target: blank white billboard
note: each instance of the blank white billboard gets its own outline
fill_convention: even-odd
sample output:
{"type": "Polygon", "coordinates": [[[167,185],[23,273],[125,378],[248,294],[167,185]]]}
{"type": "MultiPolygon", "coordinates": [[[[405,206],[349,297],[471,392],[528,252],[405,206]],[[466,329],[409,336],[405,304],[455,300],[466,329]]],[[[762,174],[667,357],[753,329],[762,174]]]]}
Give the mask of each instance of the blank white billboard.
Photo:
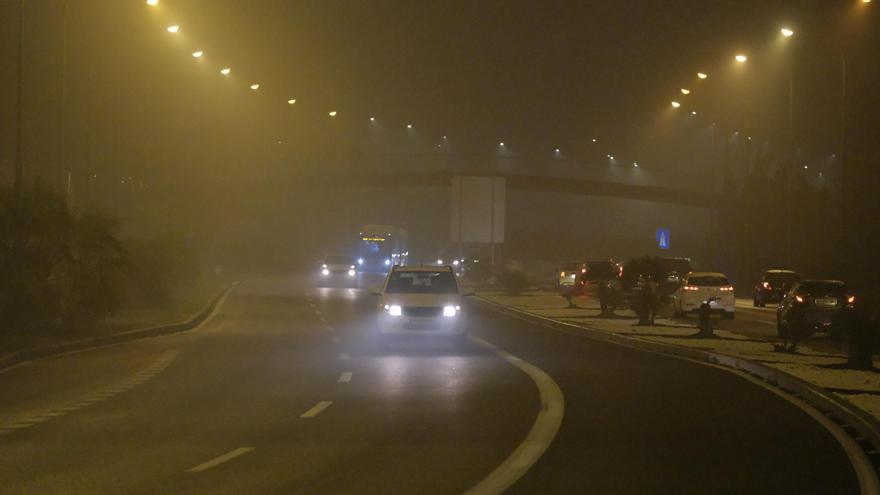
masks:
{"type": "Polygon", "coordinates": [[[493,243],[503,243],[504,237],[506,179],[502,177],[456,176],[452,179],[450,239],[454,242],[493,243]]]}

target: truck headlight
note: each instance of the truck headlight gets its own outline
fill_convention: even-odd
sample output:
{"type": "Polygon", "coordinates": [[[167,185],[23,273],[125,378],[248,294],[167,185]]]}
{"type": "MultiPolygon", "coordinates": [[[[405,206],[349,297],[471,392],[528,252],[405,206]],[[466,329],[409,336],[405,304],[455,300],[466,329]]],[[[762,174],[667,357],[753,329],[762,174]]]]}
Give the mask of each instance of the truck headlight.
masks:
{"type": "Polygon", "coordinates": [[[397,305],[385,305],[384,308],[391,316],[401,316],[402,314],[402,310],[401,306],[397,305]]]}
{"type": "Polygon", "coordinates": [[[456,316],[457,312],[460,311],[460,306],[456,306],[448,305],[443,308],[443,316],[448,317],[452,317],[456,316]]]}

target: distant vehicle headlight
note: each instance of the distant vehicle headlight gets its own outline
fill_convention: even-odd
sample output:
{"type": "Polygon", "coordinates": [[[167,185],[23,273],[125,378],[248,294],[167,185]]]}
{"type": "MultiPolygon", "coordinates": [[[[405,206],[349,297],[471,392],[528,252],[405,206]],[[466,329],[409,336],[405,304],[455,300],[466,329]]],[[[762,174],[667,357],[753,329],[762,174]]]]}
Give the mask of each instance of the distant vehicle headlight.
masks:
{"type": "Polygon", "coordinates": [[[326,268],[323,268],[321,272],[322,274],[322,275],[326,276],[329,275],[330,271],[326,268]]]}
{"type": "Polygon", "coordinates": [[[437,259],[437,265],[443,265],[443,260],[441,259],[437,259]]]}
{"type": "Polygon", "coordinates": [[[459,260],[454,260],[453,263],[454,266],[458,266],[460,264],[459,260]]]}
{"type": "Polygon", "coordinates": [[[448,305],[443,308],[443,316],[448,317],[454,317],[460,309],[460,306],[456,306],[448,305]]]}
{"type": "Polygon", "coordinates": [[[364,261],[364,259],[362,258],[358,258],[357,262],[359,265],[363,265],[364,261]]]}
{"type": "Polygon", "coordinates": [[[350,269],[353,270],[356,268],[355,265],[350,265],[350,269]]]}
{"type": "Polygon", "coordinates": [[[326,264],[322,264],[322,268],[326,269],[327,268],[328,268],[326,264]]]}
{"type": "Polygon", "coordinates": [[[391,316],[401,316],[402,314],[402,310],[401,306],[397,305],[385,305],[384,308],[391,316]]]}
{"type": "Polygon", "coordinates": [[[350,277],[354,277],[356,274],[355,270],[354,269],[350,269],[348,272],[348,274],[350,277]]]}
{"type": "Polygon", "coordinates": [[[384,263],[385,263],[386,266],[390,266],[391,262],[391,260],[390,259],[386,259],[384,263]]]}

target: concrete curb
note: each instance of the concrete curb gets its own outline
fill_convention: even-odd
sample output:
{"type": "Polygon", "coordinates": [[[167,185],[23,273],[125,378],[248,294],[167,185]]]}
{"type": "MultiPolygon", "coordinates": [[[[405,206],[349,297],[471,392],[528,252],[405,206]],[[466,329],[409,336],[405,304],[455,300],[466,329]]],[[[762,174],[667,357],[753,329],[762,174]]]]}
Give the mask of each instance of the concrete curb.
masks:
{"type": "Polygon", "coordinates": [[[880,422],[848,401],[837,397],[822,388],[787,373],[756,362],[724,354],[656,342],[559,321],[502,305],[478,296],[473,299],[494,311],[511,316],[539,323],[567,333],[579,335],[594,340],[607,342],[635,349],[658,353],[729,368],[746,373],[762,381],[772,385],[804,401],[837,423],[859,443],[875,466],[880,465],[880,422]]]}
{"type": "Polygon", "coordinates": [[[67,353],[152,337],[167,335],[193,329],[206,320],[214,311],[219,303],[238,285],[237,281],[226,288],[216,296],[201,310],[183,322],[126,331],[109,335],[50,346],[19,351],[0,358],[0,372],[27,362],[67,353]]]}

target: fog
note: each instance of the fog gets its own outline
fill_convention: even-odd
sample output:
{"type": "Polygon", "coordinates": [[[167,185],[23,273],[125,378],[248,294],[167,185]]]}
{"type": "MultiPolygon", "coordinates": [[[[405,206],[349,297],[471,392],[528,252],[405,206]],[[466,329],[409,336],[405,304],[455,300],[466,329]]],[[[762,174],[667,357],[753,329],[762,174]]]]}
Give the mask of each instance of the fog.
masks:
{"type": "MultiPolygon", "coordinates": [[[[842,110],[839,104],[841,52],[850,57],[849,162],[852,204],[873,212],[876,154],[873,147],[876,65],[869,63],[877,28],[864,28],[855,40],[847,7],[804,1],[795,12],[782,2],[741,2],[694,6],[692,2],[642,2],[637,8],[603,3],[483,2],[382,2],[378,3],[324,2],[162,0],[154,9],[141,2],[36,0],[24,2],[22,44],[22,160],[26,190],[41,185],[57,192],[77,211],[99,210],[119,218],[124,234],[141,238],[172,233],[189,239],[204,266],[249,271],[290,270],[310,266],[322,253],[350,249],[364,223],[394,224],[409,229],[412,249],[424,260],[458,248],[449,241],[449,188],[442,183],[456,174],[549,176],[716,194],[725,205],[754,203],[731,195],[750,176],[778,177],[788,163],[789,133],[793,131],[794,157],[804,190],[839,197],[842,110]],[[798,26],[797,46],[781,47],[776,35],[781,21],[798,26]],[[794,128],[788,129],[788,68],[794,82],[794,128]],[[732,64],[732,53],[749,52],[747,69],[732,64]],[[673,98],[685,103],[678,113],[669,104],[673,98]],[[711,74],[705,82],[695,79],[697,70],[711,74]],[[181,25],[180,33],[165,32],[170,24],[181,25]],[[419,183],[431,173],[432,184],[419,183]]],[[[654,237],[657,227],[672,229],[672,255],[690,256],[708,267],[735,266],[744,278],[758,267],[730,259],[710,240],[725,231],[731,238],[759,242],[743,225],[775,212],[747,212],[745,219],[712,218],[710,208],[679,205],[672,194],[662,203],[624,197],[511,191],[507,199],[507,241],[498,249],[504,259],[624,258],[658,252],[654,237]]],[[[19,1],[3,1],[0,25],[0,94],[0,181],[11,188],[15,165],[19,1]]],[[[814,252],[799,262],[828,271],[847,270],[838,264],[813,262],[814,252]]],[[[867,235],[866,221],[851,215],[851,231],[867,235]]],[[[763,256],[780,264],[784,255],[763,256]]]]}

